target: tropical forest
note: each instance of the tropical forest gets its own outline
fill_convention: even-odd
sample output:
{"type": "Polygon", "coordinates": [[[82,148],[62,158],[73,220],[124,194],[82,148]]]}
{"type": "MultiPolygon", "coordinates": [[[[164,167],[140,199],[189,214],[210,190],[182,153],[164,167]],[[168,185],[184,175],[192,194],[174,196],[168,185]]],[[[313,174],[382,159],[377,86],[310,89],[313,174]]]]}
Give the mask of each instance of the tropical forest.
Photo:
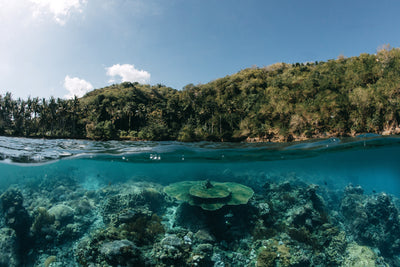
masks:
{"type": "Polygon", "coordinates": [[[94,90],[79,98],[70,99],[30,97],[26,99],[14,99],[10,92],[0,96],[0,135],[9,136],[47,138],[73,138],[103,140],[174,140],[187,142],[198,141],[248,141],[281,142],[338,136],[353,136],[364,133],[391,134],[399,133],[400,111],[400,48],[383,47],[375,54],[365,54],[347,58],[343,56],[327,61],[300,63],[278,63],[264,67],[253,67],[244,69],[232,75],[217,79],[205,84],[188,84],[181,91],[161,84],[153,85],[125,82],[94,90]]]}

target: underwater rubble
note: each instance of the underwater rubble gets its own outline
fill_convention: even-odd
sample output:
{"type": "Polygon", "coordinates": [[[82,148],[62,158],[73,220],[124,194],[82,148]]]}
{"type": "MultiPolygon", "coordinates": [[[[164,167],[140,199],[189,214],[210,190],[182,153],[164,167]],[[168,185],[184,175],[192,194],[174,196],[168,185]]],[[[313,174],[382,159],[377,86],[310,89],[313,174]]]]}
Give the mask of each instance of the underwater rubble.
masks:
{"type": "MultiPolygon", "coordinates": [[[[350,184],[341,190],[329,188],[325,185],[309,184],[294,175],[282,175],[278,177],[257,178],[259,185],[256,189],[253,184],[238,185],[233,183],[223,187],[219,198],[202,193],[201,203],[197,202],[186,195],[182,198],[176,190],[165,190],[169,185],[146,182],[128,182],[105,185],[96,189],[85,189],[75,180],[67,178],[53,179],[46,177],[41,183],[20,185],[0,190],[0,266],[213,266],[217,267],[230,266],[400,266],[400,226],[399,199],[385,193],[365,194],[362,187],[350,184]],[[231,198],[233,185],[246,188],[246,197],[235,205],[231,198]],[[214,205],[216,201],[223,204],[214,205]]],[[[196,191],[200,183],[188,182],[196,185],[196,191]]],[[[213,187],[206,181],[207,188],[213,187]]],[[[190,185],[183,190],[190,191],[190,185]]]]}

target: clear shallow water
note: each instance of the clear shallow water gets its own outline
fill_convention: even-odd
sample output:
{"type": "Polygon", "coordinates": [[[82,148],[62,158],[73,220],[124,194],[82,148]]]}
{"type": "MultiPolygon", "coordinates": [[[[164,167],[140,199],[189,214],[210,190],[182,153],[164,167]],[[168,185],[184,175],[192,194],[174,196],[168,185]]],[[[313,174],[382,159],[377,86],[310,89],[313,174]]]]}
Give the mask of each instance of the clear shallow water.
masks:
{"type": "Polygon", "coordinates": [[[3,190],[12,184],[35,183],[35,181],[50,177],[55,179],[70,178],[78,181],[85,189],[94,189],[111,184],[128,181],[150,181],[166,185],[172,182],[187,180],[212,179],[218,181],[235,181],[247,184],[256,191],[260,189],[264,180],[282,176],[295,176],[307,182],[342,190],[348,184],[361,185],[366,193],[384,192],[400,196],[400,137],[384,137],[367,135],[355,138],[341,139],[335,138],[310,142],[280,144],[260,143],[256,144],[236,143],[219,143],[139,142],[116,141],[100,142],[81,140],[50,140],[0,137],[0,186],[3,190]]]}
{"type": "Polygon", "coordinates": [[[398,208],[400,193],[400,138],[367,135],[356,138],[342,139],[336,138],[306,142],[279,144],[144,142],[97,142],[81,140],[48,140],[0,137],[0,194],[1,198],[0,235],[0,266],[42,266],[54,260],[57,266],[158,266],[192,266],[196,255],[204,266],[270,266],[263,263],[266,255],[272,255],[276,266],[287,266],[289,260],[296,266],[355,266],[362,261],[367,266],[387,262],[378,266],[400,266],[400,218],[398,208]],[[165,186],[178,181],[207,179],[222,182],[237,182],[251,187],[256,193],[245,205],[227,205],[215,211],[208,211],[176,200],[164,192],[165,186]],[[199,258],[200,248],[207,248],[208,252],[199,258]],[[171,245],[175,252],[185,249],[188,253],[170,253],[171,245]],[[126,264],[135,259],[144,265],[126,264]]]}

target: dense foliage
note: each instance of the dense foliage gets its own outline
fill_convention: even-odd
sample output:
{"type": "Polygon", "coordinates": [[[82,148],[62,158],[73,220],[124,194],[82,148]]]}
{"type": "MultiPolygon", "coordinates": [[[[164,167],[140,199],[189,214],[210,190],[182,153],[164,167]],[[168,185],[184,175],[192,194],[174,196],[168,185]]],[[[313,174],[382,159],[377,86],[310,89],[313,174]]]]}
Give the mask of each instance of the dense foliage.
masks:
{"type": "Polygon", "coordinates": [[[49,100],[34,98],[13,100],[10,93],[0,97],[0,134],[15,136],[84,138],[97,139],[126,139],[196,141],[200,140],[233,141],[255,138],[262,140],[286,141],[316,137],[352,135],[365,132],[380,133],[397,129],[400,121],[400,49],[385,48],[374,54],[362,54],[358,57],[344,58],[322,62],[289,64],[279,63],[267,67],[245,69],[233,75],[218,79],[206,84],[197,85],[189,84],[180,91],[161,85],[153,86],[127,82],[95,90],[78,99],[69,100],[49,98],[49,100]]]}

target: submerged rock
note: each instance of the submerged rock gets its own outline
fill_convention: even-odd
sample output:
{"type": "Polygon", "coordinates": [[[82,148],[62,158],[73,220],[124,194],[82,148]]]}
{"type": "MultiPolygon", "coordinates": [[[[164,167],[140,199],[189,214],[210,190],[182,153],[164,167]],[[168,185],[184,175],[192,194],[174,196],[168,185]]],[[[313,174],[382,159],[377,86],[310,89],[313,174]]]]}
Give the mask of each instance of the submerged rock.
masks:
{"type": "Polygon", "coordinates": [[[184,244],[183,240],[176,235],[172,234],[173,235],[169,235],[162,239],[161,242],[160,242],[162,246],[170,246],[175,247],[179,249],[184,244]]]}
{"type": "Polygon", "coordinates": [[[21,190],[10,190],[2,195],[1,204],[4,218],[0,218],[0,266],[23,266],[27,261],[41,267],[45,261],[49,266],[229,266],[400,266],[398,257],[400,249],[400,214],[395,204],[398,200],[384,193],[369,195],[359,186],[348,186],[343,190],[335,189],[334,193],[327,188],[298,181],[291,175],[289,180],[270,180],[251,197],[245,205],[235,205],[225,204],[226,200],[232,198],[233,191],[226,185],[209,190],[207,183],[203,182],[187,189],[187,194],[197,205],[190,205],[188,201],[179,204],[162,191],[163,186],[149,183],[130,183],[113,185],[100,189],[89,196],[84,192],[68,194],[61,204],[59,199],[42,197],[45,191],[31,192],[25,189],[25,210],[21,190]],[[33,227],[25,231],[30,253],[20,254],[18,234],[8,223],[25,218],[16,216],[15,210],[24,210],[33,227]],[[220,209],[208,210],[201,206],[208,201],[225,203],[220,209]],[[21,261],[21,255],[27,258],[26,262],[21,261]]]}
{"type": "Polygon", "coordinates": [[[118,191],[114,192],[110,189],[111,193],[106,197],[103,205],[102,206],[102,213],[104,221],[108,223],[114,220],[129,220],[129,217],[136,216],[133,214],[128,214],[140,209],[142,214],[145,209],[150,213],[159,213],[163,212],[165,207],[168,202],[165,197],[167,196],[162,191],[161,186],[149,183],[140,183],[138,184],[131,184],[123,187],[118,191]],[[119,218],[115,218],[117,214],[119,218]]]}
{"type": "Polygon", "coordinates": [[[208,243],[202,243],[204,244],[200,244],[194,249],[195,253],[200,254],[204,256],[206,256],[211,257],[213,252],[213,245],[212,245],[208,243]]]}
{"type": "MultiPolygon", "coordinates": [[[[253,226],[253,221],[252,219],[256,212],[255,208],[251,206],[251,204],[232,206],[225,206],[220,209],[213,211],[208,211],[196,206],[192,206],[185,202],[180,204],[176,212],[174,226],[183,227],[195,233],[202,229],[215,238],[215,242],[222,241],[231,242],[242,238],[248,235],[253,226]]],[[[194,241],[197,242],[195,237],[194,241]]]]}
{"type": "Polygon", "coordinates": [[[133,242],[126,240],[116,240],[111,242],[103,243],[100,248],[100,252],[105,258],[108,263],[112,265],[117,265],[121,264],[125,266],[134,266],[141,262],[141,255],[140,251],[133,242]]]}
{"type": "Polygon", "coordinates": [[[345,194],[347,195],[351,194],[362,195],[364,194],[364,189],[359,185],[354,186],[351,184],[349,184],[349,185],[345,187],[345,194]]]}
{"type": "Polygon", "coordinates": [[[394,204],[390,196],[384,193],[368,196],[360,194],[361,189],[351,190],[351,186],[349,186],[345,193],[341,203],[341,210],[347,227],[350,232],[360,244],[378,248],[383,255],[391,258],[395,255],[400,253],[400,225],[399,210],[394,204]]]}
{"type": "Polygon", "coordinates": [[[64,204],[59,204],[52,207],[48,210],[48,213],[52,216],[54,216],[56,220],[65,225],[73,220],[75,211],[70,207],[64,204]]]}
{"type": "Polygon", "coordinates": [[[203,229],[201,229],[195,233],[194,238],[196,242],[203,243],[214,243],[216,241],[214,236],[210,234],[207,230],[203,229]]]}
{"type": "Polygon", "coordinates": [[[165,266],[185,266],[186,259],[189,257],[190,245],[184,242],[184,240],[178,236],[174,234],[170,234],[161,240],[161,242],[154,244],[152,254],[155,257],[156,265],[165,266]]]}
{"type": "Polygon", "coordinates": [[[339,266],[343,263],[343,257],[347,244],[345,233],[339,229],[332,221],[330,217],[330,211],[326,206],[324,199],[319,194],[319,187],[312,184],[308,185],[292,179],[290,182],[286,181],[279,182],[269,181],[267,186],[264,187],[264,195],[256,195],[253,202],[254,207],[258,209],[255,226],[252,230],[253,240],[251,245],[256,252],[254,264],[260,266],[303,266],[318,265],[339,266]]]}
{"type": "Polygon", "coordinates": [[[0,231],[0,266],[6,266],[15,267],[20,266],[19,261],[18,253],[18,249],[17,238],[14,230],[10,228],[1,228],[0,231]]]}
{"type": "Polygon", "coordinates": [[[369,247],[365,246],[361,246],[356,243],[351,243],[348,247],[346,251],[346,258],[344,262],[344,266],[354,267],[383,266],[389,266],[385,264],[383,264],[379,265],[377,261],[378,257],[369,247]]]}
{"type": "Polygon", "coordinates": [[[259,267],[266,267],[275,266],[275,261],[277,257],[278,256],[276,252],[267,250],[266,248],[259,253],[257,257],[257,261],[256,266],[259,267]]]}
{"type": "Polygon", "coordinates": [[[121,211],[120,216],[116,213],[114,218],[107,227],[98,229],[85,238],[80,241],[75,252],[77,258],[79,263],[84,266],[96,265],[103,266],[145,266],[145,262],[153,260],[147,256],[149,255],[144,255],[144,251],[151,251],[153,244],[162,238],[165,230],[158,215],[148,210],[142,210],[143,206],[139,208],[125,211],[121,211]]]}
{"type": "Polygon", "coordinates": [[[32,222],[32,220],[29,214],[23,205],[23,197],[21,192],[19,189],[11,188],[4,193],[0,196],[2,204],[2,209],[4,213],[5,223],[8,227],[12,228],[15,232],[18,252],[19,261],[24,261],[27,252],[32,246],[32,242],[30,234],[30,229],[32,222]]]}
{"type": "Polygon", "coordinates": [[[49,213],[46,208],[42,207],[38,207],[35,212],[34,215],[34,221],[31,228],[34,233],[40,233],[43,229],[43,228],[48,226],[54,223],[55,219],[55,215],[49,213]]]}
{"type": "Polygon", "coordinates": [[[27,211],[23,205],[23,197],[21,191],[17,189],[11,188],[4,192],[0,197],[2,204],[2,209],[5,214],[6,225],[15,230],[15,232],[18,238],[22,239],[28,236],[29,231],[32,221],[27,211]]]}

